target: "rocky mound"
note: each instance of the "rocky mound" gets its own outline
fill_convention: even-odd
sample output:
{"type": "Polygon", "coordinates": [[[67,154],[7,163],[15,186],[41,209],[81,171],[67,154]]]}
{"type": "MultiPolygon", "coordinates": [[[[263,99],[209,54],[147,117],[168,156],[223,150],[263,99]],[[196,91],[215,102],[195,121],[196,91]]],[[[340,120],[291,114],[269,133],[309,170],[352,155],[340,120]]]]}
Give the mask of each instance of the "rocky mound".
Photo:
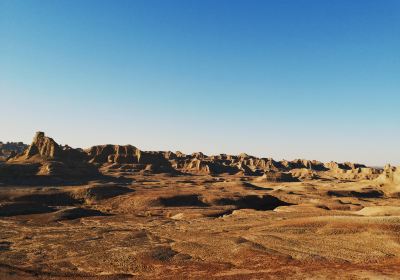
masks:
{"type": "Polygon", "coordinates": [[[387,194],[398,197],[400,196],[400,167],[395,167],[390,165],[386,165],[382,174],[377,178],[376,178],[375,182],[380,185],[387,194]]]}
{"type": "Polygon", "coordinates": [[[293,177],[291,173],[280,172],[274,171],[267,171],[269,172],[265,172],[262,176],[255,179],[255,181],[260,182],[298,182],[299,180],[297,178],[293,177]]]}
{"type": "Polygon", "coordinates": [[[78,207],[73,207],[65,209],[64,209],[45,215],[43,215],[42,219],[48,222],[57,222],[62,221],[73,220],[87,217],[100,216],[107,216],[107,214],[97,210],[93,209],[78,207]]]}
{"type": "Polygon", "coordinates": [[[37,132],[30,146],[23,152],[8,159],[6,163],[0,167],[0,176],[14,176],[21,177],[44,176],[48,176],[68,178],[79,178],[98,175],[97,168],[87,162],[87,155],[82,149],[74,149],[68,146],[60,146],[51,137],[46,137],[43,132],[37,132]]]}
{"type": "Polygon", "coordinates": [[[383,173],[375,180],[379,183],[385,185],[400,185],[400,167],[394,167],[390,165],[385,165],[383,173]]]}
{"type": "Polygon", "coordinates": [[[304,168],[301,168],[297,169],[293,169],[289,172],[292,176],[301,180],[312,180],[320,178],[317,172],[311,169],[304,168]]]}

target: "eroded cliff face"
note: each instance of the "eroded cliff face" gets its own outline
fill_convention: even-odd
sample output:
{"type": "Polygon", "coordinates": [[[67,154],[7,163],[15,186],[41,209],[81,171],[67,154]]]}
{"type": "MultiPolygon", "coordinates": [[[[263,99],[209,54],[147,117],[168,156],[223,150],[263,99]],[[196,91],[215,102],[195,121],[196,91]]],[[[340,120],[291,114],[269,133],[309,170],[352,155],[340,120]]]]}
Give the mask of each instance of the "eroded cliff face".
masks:
{"type": "Polygon", "coordinates": [[[89,157],[89,162],[104,164],[107,163],[117,163],[124,164],[135,163],[139,163],[140,155],[140,150],[133,146],[129,145],[124,146],[116,145],[97,145],[99,146],[94,146],[90,148],[86,151],[89,157]]]}
{"type": "Polygon", "coordinates": [[[99,174],[96,167],[92,165],[88,162],[88,156],[82,149],[75,149],[68,146],[62,146],[56,143],[52,138],[48,137],[42,132],[37,132],[34,137],[32,142],[25,151],[9,158],[5,164],[0,167],[0,176],[7,177],[11,174],[18,179],[22,177],[49,176],[68,178],[74,178],[90,176],[94,176],[99,174]]]}
{"type": "Polygon", "coordinates": [[[384,170],[381,175],[377,178],[377,182],[378,182],[385,185],[400,185],[400,166],[396,167],[390,165],[386,165],[384,168],[384,170]]]}
{"type": "MultiPolygon", "coordinates": [[[[324,163],[318,161],[301,159],[276,161],[271,158],[259,158],[243,153],[239,155],[228,155],[224,154],[208,156],[200,152],[187,155],[180,152],[162,151],[143,151],[131,145],[98,145],[85,150],[72,148],[68,146],[62,146],[42,132],[37,132],[30,146],[23,152],[9,158],[6,164],[37,164],[36,174],[43,175],[60,175],[65,176],[92,173],[94,168],[105,174],[132,173],[138,172],[147,173],[157,173],[211,175],[226,174],[240,176],[262,176],[259,180],[280,182],[302,180],[311,180],[325,177],[346,180],[368,180],[377,178],[382,171],[364,165],[351,163],[338,163],[334,162],[324,163]]],[[[34,169],[31,165],[30,170],[34,169]]]]}
{"type": "Polygon", "coordinates": [[[396,167],[390,165],[386,165],[383,171],[375,181],[385,192],[388,196],[396,197],[400,197],[400,166],[396,167]]]}
{"type": "Polygon", "coordinates": [[[21,153],[29,146],[21,142],[5,142],[7,143],[0,142],[0,161],[4,161],[10,158],[15,156],[16,154],[21,153]]]}

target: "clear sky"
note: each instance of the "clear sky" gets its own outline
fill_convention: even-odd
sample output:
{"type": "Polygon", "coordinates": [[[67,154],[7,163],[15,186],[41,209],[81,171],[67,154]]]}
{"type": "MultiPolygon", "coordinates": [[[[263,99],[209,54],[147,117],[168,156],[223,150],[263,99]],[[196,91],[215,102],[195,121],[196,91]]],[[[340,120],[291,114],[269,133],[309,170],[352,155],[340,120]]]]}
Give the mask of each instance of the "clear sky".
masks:
{"type": "Polygon", "coordinates": [[[400,0],[259,0],[159,0],[128,1],[73,0],[57,1],[35,0],[0,0],[0,140],[30,142],[35,131],[42,130],[60,143],[80,147],[109,143],[134,145],[144,150],[180,150],[186,153],[201,151],[209,154],[246,152],[258,156],[290,159],[299,158],[361,162],[373,165],[381,165],[387,162],[400,165],[400,0]]]}

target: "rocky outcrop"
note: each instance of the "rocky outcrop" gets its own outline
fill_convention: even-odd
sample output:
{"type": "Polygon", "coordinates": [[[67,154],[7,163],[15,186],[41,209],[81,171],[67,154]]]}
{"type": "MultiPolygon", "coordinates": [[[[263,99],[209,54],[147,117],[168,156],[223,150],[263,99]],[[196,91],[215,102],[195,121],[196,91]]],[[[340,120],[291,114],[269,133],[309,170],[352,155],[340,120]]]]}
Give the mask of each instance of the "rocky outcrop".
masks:
{"type": "Polygon", "coordinates": [[[57,144],[52,138],[48,137],[42,132],[37,132],[30,146],[23,152],[9,157],[7,164],[29,163],[34,164],[38,168],[28,168],[35,171],[37,175],[50,175],[69,176],[69,174],[80,174],[94,168],[108,175],[126,175],[138,172],[151,173],[171,173],[207,174],[211,175],[228,174],[239,176],[262,176],[260,180],[280,182],[302,180],[310,180],[324,177],[330,179],[335,178],[341,180],[351,180],[374,179],[379,176],[380,170],[366,167],[365,165],[351,163],[347,162],[343,163],[330,162],[325,164],[318,161],[301,159],[276,161],[271,158],[260,158],[243,153],[238,155],[232,155],[222,154],[209,156],[199,152],[188,155],[181,152],[171,152],[143,151],[131,145],[102,145],[94,146],[86,150],[77,149],[57,144]]]}
{"type": "Polygon", "coordinates": [[[25,158],[28,159],[37,155],[44,158],[53,159],[61,157],[62,153],[62,149],[61,148],[52,138],[46,137],[44,133],[42,132],[37,132],[34,138],[32,143],[28,148],[24,154],[25,158]]]}
{"type": "Polygon", "coordinates": [[[400,166],[396,167],[390,165],[386,165],[382,173],[379,177],[375,179],[375,181],[383,190],[388,196],[396,197],[399,198],[400,196],[400,166]]]}
{"type": "Polygon", "coordinates": [[[386,165],[384,168],[384,170],[382,173],[376,180],[379,184],[386,185],[399,185],[400,187],[400,166],[396,167],[390,165],[386,165]]]}
{"type": "Polygon", "coordinates": [[[124,146],[116,145],[100,145],[98,146],[94,146],[86,151],[89,157],[89,162],[102,164],[107,163],[117,163],[124,164],[135,163],[139,163],[140,155],[140,150],[133,146],[129,145],[124,146]]]}
{"type": "Polygon", "coordinates": [[[176,164],[175,162],[175,166],[182,171],[186,173],[205,174],[214,174],[223,173],[223,171],[218,164],[215,163],[211,161],[208,161],[202,160],[197,157],[196,157],[191,160],[187,161],[185,161],[182,165],[180,164],[176,164]]]}
{"type": "Polygon", "coordinates": [[[9,162],[31,161],[30,162],[46,160],[50,161],[51,160],[64,162],[77,161],[86,161],[87,157],[86,153],[80,149],[75,149],[68,146],[62,146],[56,143],[52,138],[48,137],[42,132],[37,132],[34,137],[32,142],[25,151],[10,158],[9,157],[9,162]]]}
{"type": "Polygon", "coordinates": [[[98,146],[94,146],[87,150],[86,151],[88,155],[90,163],[94,163],[100,165],[104,165],[102,169],[106,171],[115,170],[131,170],[137,172],[143,171],[151,173],[176,173],[176,170],[172,168],[171,162],[166,158],[176,158],[177,156],[171,152],[167,154],[164,152],[144,152],[131,145],[122,146],[118,145],[102,145],[98,146]]]}
{"type": "Polygon", "coordinates": [[[56,143],[52,138],[48,137],[42,132],[37,132],[30,146],[23,152],[8,159],[5,165],[1,166],[0,176],[6,176],[11,173],[18,173],[18,177],[47,176],[70,178],[81,178],[89,176],[95,176],[99,174],[97,170],[94,166],[87,162],[88,158],[86,153],[80,149],[74,149],[68,146],[62,146],[56,143]],[[23,172],[18,172],[18,170],[23,170],[23,172]]]}
{"type": "Polygon", "coordinates": [[[293,177],[291,173],[281,172],[273,171],[269,171],[265,173],[260,177],[259,177],[254,181],[261,182],[298,182],[299,180],[297,178],[293,177]]]}
{"type": "Polygon", "coordinates": [[[15,156],[16,154],[21,153],[29,146],[21,142],[8,142],[6,143],[0,142],[0,160],[5,161],[3,160],[7,160],[10,158],[15,156]]]}
{"type": "Polygon", "coordinates": [[[319,173],[311,169],[304,168],[300,168],[298,169],[294,169],[290,170],[290,174],[295,178],[302,180],[313,180],[318,179],[321,177],[317,175],[319,173]]]}

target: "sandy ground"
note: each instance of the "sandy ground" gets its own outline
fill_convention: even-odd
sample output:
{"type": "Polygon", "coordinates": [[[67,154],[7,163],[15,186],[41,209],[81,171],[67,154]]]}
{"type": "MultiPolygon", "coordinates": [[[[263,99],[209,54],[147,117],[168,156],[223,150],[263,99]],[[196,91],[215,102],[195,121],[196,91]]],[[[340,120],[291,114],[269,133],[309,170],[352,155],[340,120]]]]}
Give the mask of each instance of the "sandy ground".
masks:
{"type": "Polygon", "coordinates": [[[369,181],[347,182],[328,180],[317,180],[293,183],[271,183],[254,181],[251,177],[219,176],[196,176],[138,175],[123,183],[116,181],[95,181],[83,186],[54,186],[26,187],[0,186],[0,279],[83,279],[89,277],[93,279],[321,279],[400,279],[400,199],[387,197],[383,191],[369,181]]]}

